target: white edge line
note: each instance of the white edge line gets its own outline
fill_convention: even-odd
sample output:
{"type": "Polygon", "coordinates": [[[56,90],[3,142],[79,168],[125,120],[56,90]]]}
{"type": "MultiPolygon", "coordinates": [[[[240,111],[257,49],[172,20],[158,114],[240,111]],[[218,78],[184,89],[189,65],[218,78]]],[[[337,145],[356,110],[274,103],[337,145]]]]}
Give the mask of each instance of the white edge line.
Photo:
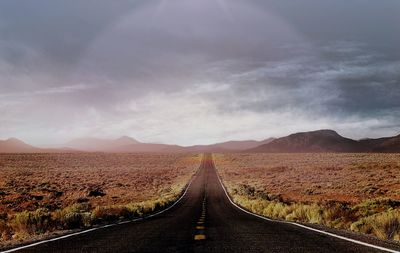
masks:
{"type": "Polygon", "coordinates": [[[101,226],[69,234],[62,236],[49,239],[18,247],[3,251],[0,251],[0,253],[4,253],[15,252],[24,249],[47,243],[59,240],[78,235],[83,234],[97,230],[118,225],[134,222],[150,218],[161,214],[171,209],[172,208],[181,201],[186,194],[192,183],[199,171],[202,165],[202,163],[199,168],[193,175],[186,187],[185,190],[178,200],[177,200],[171,205],[165,209],[162,210],[156,213],[135,219],[120,222],[101,226]]]}
{"type": "MultiPolygon", "coordinates": [[[[257,217],[271,222],[276,222],[290,224],[306,229],[323,234],[330,236],[347,241],[357,244],[365,246],[384,251],[394,253],[399,253],[400,251],[398,251],[371,244],[357,240],[349,238],[335,234],[321,230],[316,229],[311,227],[294,222],[275,220],[256,214],[249,211],[241,207],[235,203],[233,202],[231,198],[227,192],[225,187],[222,182],[219,175],[216,170],[217,177],[227,197],[231,204],[235,206],[237,208],[246,213],[257,217]]],[[[216,169],[214,162],[213,161],[214,167],[216,169]]]]}

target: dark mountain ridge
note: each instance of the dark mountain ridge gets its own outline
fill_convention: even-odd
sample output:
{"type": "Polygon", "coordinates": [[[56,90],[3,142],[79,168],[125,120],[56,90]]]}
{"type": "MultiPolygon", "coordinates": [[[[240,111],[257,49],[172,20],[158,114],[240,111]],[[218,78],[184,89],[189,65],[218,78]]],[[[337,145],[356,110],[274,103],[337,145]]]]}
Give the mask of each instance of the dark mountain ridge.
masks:
{"type": "Polygon", "coordinates": [[[301,153],[305,152],[309,153],[314,152],[353,152],[357,153],[362,152],[400,152],[400,135],[396,136],[377,139],[373,139],[355,140],[341,136],[336,131],[328,129],[314,131],[297,133],[284,137],[275,139],[269,143],[261,145],[255,148],[246,151],[253,152],[280,153],[301,153]]]}

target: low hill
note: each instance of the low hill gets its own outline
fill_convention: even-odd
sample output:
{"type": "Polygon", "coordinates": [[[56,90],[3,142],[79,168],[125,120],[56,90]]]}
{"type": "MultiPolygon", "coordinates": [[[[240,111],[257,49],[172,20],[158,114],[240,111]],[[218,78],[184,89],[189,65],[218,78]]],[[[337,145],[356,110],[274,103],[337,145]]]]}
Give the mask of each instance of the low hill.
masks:
{"type": "Polygon", "coordinates": [[[185,149],[194,152],[216,152],[214,153],[221,152],[233,152],[245,150],[249,149],[254,148],[263,144],[267,144],[273,140],[273,138],[269,138],[262,141],[249,140],[239,141],[230,141],[219,143],[207,145],[198,145],[186,147],[185,149]]]}
{"type": "Polygon", "coordinates": [[[361,143],[366,146],[370,147],[370,151],[373,152],[400,152],[400,135],[396,135],[398,136],[380,138],[376,139],[366,139],[360,140],[360,144],[361,143]]]}
{"type": "Polygon", "coordinates": [[[70,148],[83,151],[112,151],[119,148],[123,146],[126,146],[139,144],[141,143],[132,138],[127,136],[124,136],[117,139],[111,139],[89,138],[83,138],[75,139],[64,144],[64,146],[70,148]]]}
{"type": "Polygon", "coordinates": [[[133,153],[148,152],[161,153],[173,153],[186,152],[185,148],[177,145],[162,144],[152,143],[137,143],[139,144],[135,144],[120,146],[108,151],[108,152],[112,152],[133,153]]]}
{"type": "Polygon", "coordinates": [[[232,141],[207,145],[197,145],[185,147],[177,145],[150,143],[142,143],[130,137],[125,136],[117,139],[82,138],[73,140],[63,145],[66,147],[72,148],[77,150],[93,152],[159,152],[165,153],[188,152],[198,153],[203,152],[227,152],[238,151],[256,147],[262,144],[270,142],[273,139],[268,139],[261,141],[248,140],[244,141],[232,141]]]}
{"type": "Polygon", "coordinates": [[[343,137],[333,130],[318,130],[316,131],[296,133],[288,136],[276,139],[266,144],[261,145],[247,151],[254,152],[286,153],[295,152],[366,152],[370,150],[362,143],[358,141],[343,137]]]}
{"type": "Polygon", "coordinates": [[[111,139],[89,138],[85,138],[75,139],[63,145],[67,147],[82,151],[95,152],[119,152],[124,153],[153,152],[183,152],[185,148],[175,145],[162,144],[144,143],[140,142],[133,138],[126,136],[124,136],[117,139],[111,139]]]}
{"type": "Polygon", "coordinates": [[[261,145],[269,143],[275,139],[273,138],[269,138],[261,141],[250,140],[238,141],[231,141],[220,143],[219,143],[212,145],[208,145],[210,146],[214,146],[222,148],[228,150],[244,150],[254,148],[261,145]]]}

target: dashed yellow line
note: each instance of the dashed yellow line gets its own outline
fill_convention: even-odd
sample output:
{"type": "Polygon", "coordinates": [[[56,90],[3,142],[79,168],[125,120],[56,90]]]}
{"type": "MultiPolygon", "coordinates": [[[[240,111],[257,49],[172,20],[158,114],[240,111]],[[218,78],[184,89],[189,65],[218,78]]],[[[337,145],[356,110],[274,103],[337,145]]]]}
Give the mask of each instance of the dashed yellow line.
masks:
{"type": "Polygon", "coordinates": [[[197,232],[194,237],[194,240],[198,241],[200,240],[204,240],[206,239],[205,232],[205,227],[204,223],[205,223],[206,212],[205,207],[206,209],[206,201],[204,197],[202,205],[202,211],[200,216],[198,220],[196,228],[197,232]]]}
{"type": "Polygon", "coordinates": [[[207,237],[203,234],[198,234],[194,236],[194,240],[205,240],[206,238],[207,237]]]}

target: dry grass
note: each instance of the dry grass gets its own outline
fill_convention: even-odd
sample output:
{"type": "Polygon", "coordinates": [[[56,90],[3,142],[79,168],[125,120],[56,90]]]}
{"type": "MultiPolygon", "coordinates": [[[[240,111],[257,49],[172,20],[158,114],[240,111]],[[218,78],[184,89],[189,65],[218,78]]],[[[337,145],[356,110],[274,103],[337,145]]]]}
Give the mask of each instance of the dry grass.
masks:
{"type": "Polygon", "coordinates": [[[177,199],[193,174],[198,168],[201,157],[197,155],[173,154],[108,154],[83,153],[79,154],[0,154],[0,241],[5,242],[12,240],[24,240],[36,235],[48,233],[60,230],[89,227],[96,224],[137,217],[162,209],[177,199]]]}
{"type": "Polygon", "coordinates": [[[383,239],[400,240],[400,154],[224,154],[214,156],[217,168],[230,194],[237,203],[253,212],[272,218],[301,222],[321,224],[332,227],[351,230],[374,235],[383,239]]]}

